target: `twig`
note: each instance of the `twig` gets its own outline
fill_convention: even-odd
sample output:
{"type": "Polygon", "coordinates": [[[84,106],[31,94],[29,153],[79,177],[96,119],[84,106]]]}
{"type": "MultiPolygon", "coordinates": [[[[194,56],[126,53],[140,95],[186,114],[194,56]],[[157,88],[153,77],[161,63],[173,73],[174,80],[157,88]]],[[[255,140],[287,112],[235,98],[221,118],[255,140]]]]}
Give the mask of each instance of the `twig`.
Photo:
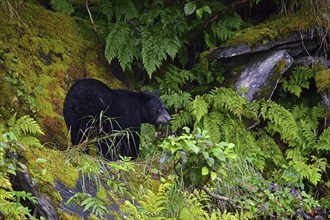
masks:
{"type": "Polygon", "coordinates": [[[88,4],[88,0],[86,0],[85,5],[86,3],[86,8],[88,12],[91,22],[93,26],[94,31],[97,32],[95,23],[94,23],[91,12],[90,11],[88,4]]]}
{"type": "Polygon", "coordinates": [[[213,198],[227,202],[234,208],[240,208],[240,207],[233,203],[231,199],[227,197],[214,193],[205,186],[203,186],[203,189],[206,193],[207,194],[213,198]]]}

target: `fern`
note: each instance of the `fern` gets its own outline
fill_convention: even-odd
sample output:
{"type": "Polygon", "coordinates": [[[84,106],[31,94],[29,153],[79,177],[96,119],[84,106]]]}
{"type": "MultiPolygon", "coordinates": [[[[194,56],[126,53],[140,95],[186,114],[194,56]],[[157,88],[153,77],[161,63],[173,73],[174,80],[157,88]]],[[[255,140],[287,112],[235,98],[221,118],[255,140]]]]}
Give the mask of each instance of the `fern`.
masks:
{"type": "Polygon", "coordinates": [[[160,88],[164,93],[173,91],[177,92],[181,91],[180,86],[193,81],[191,80],[194,80],[194,76],[195,77],[192,71],[184,70],[182,70],[172,65],[170,65],[167,69],[165,73],[165,75],[163,79],[161,79],[157,80],[161,82],[160,88]]]}
{"type": "Polygon", "coordinates": [[[222,133],[220,127],[221,127],[224,120],[224,118],[223,114],[217,111],[213,111],[208,114],[208,117],[205,117],[203,121],[203,125],[204,129],[208,131],[212,142],[216,143],[220,142],[222,135],[221,135],[222,133]]]}
{"type": "Polygon", "coordinates": [[[119,62],[121,66],[124,70],[129,67],[130,67],[134,59],[138,58],[139,56],[138,46],[139,42],[135,37],[134,39],[130,26],[127,24],[121,23],[117,23],[112,26],[112,30],[106,38],[106,43],[105,56],[109,63],[115,58],[118,58],[119,62]]]}
{"type": "Polygon", "coordinates": [[[115,0],[113,4],[114,8],[114,15],[117,22],[122,21],[127,21],[133,18],[138,18],[139,16],[139,14],[134,4],[131,0],[124,0],[126,1],[119,0],[115,0]]]}
{"type": "Polygon", "coordinates": [[[167,56],[170,56],[173,60],[177,53],[182,43],[177,36],[172,33],[165,33],[169,31],[167,31],[161,27],[155,27],[152,31],[145,27],[142,27],[142,49],[141,53],[143,64],[150,78],[155,69],[159,68],[163,61],[167,60],[167,56]],[[161,35],[156,33],[164,33],[161,35]]]}
{"type": "Polygon", "coordinates": [[[330,127],[328,127],[328,129],[327,127],[319,137],[315,148],[316,148],[317,151],[324,151],[329,152],[330,150],[330,127]]]}
{"type": "Polygon", "coordinates": [[[268,131],[272,134],[275,134],[277,131],[281,136],[282,140],[287,143],[291,146],[295,146],[295,143],[301,143],[301,140],[299,138],[299,129],[294,117],[293,116],[288,110],[276,103],[271,101],[266,101],[268,102],[264,102],[261,106],[261,114],[264,119],[269,120],[270,124],[269,122],[267,126],[268,131]]]}
{"type": "Polygon", "coordinates": [[[55,11],[70,15],[71,14],[75,11],[72,5],[73,2],[70,0],[51,0],[50,2],[52,6],[52,7],[55,11]]]}
{"type": "Polygon", "coordinates": [[[0,123],[0,141],[1,143],[0,152],[0,208],[1,216],[7,219],[28,219],[32,218],[29,208],[22,205],[21,200],[30,200],[33,204],[37,203],[37,198],[33,196],[29,193],[22,191],[15,191],[13,188],[9,178],[9,174],[16,175],[16,161],[5,154],[9,151],[15,153],[23,145],[28,146],[30,142],[32,146],[41,146],[40,141],[29,135],[34,134],[43,134],[38,124],[29,116],[23,116],[17,120],[14,114],[9,121],[7,126],[0,123]]]}
{"type": "Polygon", "coordinates": [[[196,122],[199,122],[203,116],[205,116],[208,112],[208,110],[209,104],[205,98],[205,96],[198,96],[200,95],[196,96],[194,100],[192,101],[191,106],[191,111],[192,115],[196,118],[196,122]]]}
{"type": "Polygon", "coordinates": [[[243,115],[244,110],[245,106],[248,102],[246,99],[241,96],[240,96],[231,89],[222,88],[218,88],[213,90],[212,90],[210,94],[211,95],[210,99],[211,99],[213,104],[213,108],[220,110],[224,110],[229,111],[234,115],[240,119],[243,115]]]}
{"type": "Polygon", "coordinates": [[[32,118],[28,115],[26,115],[21,117],[20,117],[11,128],[18,136],[22,133],[25,134],[34,134],[38,135],[40,134],[44,134],[37,122],[32,118]]]}
{"type": "Polygon", "coordinates": [[[178,113],[173,115],[171,122],[171,125],[172,131],[175,131],[185,126],[189,126],[192,125],[193,121],[193,117],[190,111],[184,110],[182,110],[182,111],[178,113]]]}
{"type": "Polygon", "coordinates": [[[222,43],[226,41],[232,37],[235,33],[236,31],[240,30],[246,26],[245,22],[244,22],[238,14],[234,12],[235,13],[228,14],[223,16],[222,15],[220,20],[212,25],[211,28],[211,33],[206,31],[204,37],[205,43],[209,48],[213,48],[219,45],[219,42],[222,43]]]}
{"type": "Polygon", "coordinates": [[[240,16],[236,13],[232,13],[222,17],[219,21],[213,25],[212,26],[212,31],[216,37],[221,41],[219,42],[223,42],[229,39],[235,32],[236,31],[242,29],[242,28],[244,25],[244,23],[240,16]]]}
{"type": "Polygon", "coordinates": [[[179,109],[183,109],[183,108],[188,106],[190,103],[192,99],[191,95],[189,93],[180,91],[178,92],[171,91],[167,94],[164,94],[160,97],[165,104],[166,102],[166,106],[169,108],[173,108],[175,111],[176,113],[179,109]]]}
{"type": "MultiPolygon", "coordinates": [[[[290,166],[297,172],[296,177],[300,182],[304,178],[305,178],[315,185],[321,180],[321,168],[325,169],[327,163],[326,160],[322,159],[317,159],[317,163],[311,164],[307,164],[307,158],[304,158],[298,150],[288,150],[286,154],[288,159],[292,159],[289,163],[290,166]]],[[[286,175],[285,178],[291,182],[296,180],[289,177],[292,175],[286,175]]],[[[289,172],[285,171],[284,175],[288,173],[289,172]]]]}
{"type": "Polygon", "coordinates": [[[300,97],[301,93],[302,93],[302,89],[308,89],[310,84],[309,80],[314,77],[314,71],[311,69],[307,67],[296,67],[290,76],[288,80],[284,78],[281,81],[283,89],[285,92],[289,92],[298,97],[300,97]]]}

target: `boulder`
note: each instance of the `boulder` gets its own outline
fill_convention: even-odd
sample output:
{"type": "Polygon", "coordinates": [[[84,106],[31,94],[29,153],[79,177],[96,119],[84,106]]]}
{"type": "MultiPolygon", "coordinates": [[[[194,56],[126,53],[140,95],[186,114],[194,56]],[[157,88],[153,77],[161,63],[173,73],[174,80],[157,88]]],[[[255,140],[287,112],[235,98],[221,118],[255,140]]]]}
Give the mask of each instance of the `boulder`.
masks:
{"type": "Polygon", "coordinates": [[[281,76],[292,64],[294,60],[288,53],[286,50],[269,50],[271,51],[262,52],[257,54],[252,57],[244,67],[235,85],[235,89],[242,94],[242,96],[246,98],[251,101],[264,98],[266,99],[270,99],[273,93],[276,88],[281,76]]]}

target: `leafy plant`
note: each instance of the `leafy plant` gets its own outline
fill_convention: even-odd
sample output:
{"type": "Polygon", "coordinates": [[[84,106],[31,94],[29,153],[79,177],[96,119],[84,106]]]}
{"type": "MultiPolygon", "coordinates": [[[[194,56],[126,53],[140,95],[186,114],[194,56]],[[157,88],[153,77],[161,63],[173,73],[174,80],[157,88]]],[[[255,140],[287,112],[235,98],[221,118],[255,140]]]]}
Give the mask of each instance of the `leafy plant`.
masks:
{"type": "Polygon", "coordinates": [[[228,159],[233,159],[237,156],[232,151],[234,144],[224,142],[216,143],[211,142],[206,130],[196,129],[195,133],[190,133],[190,130],[187,126],[182,129],[186,132],[178,137],[171,137],[165,139],[161,146],[164,150],[167,150],[161,160],[162,161],[170,160],[180,167],[176,167],[177,172],[183,177],[185,182],[189,185],[200,186],[205,184],[210,180],[215,180],[218,173],[221,173],[221,165],[228,159]]]}
{"type": "Polygon", "coordinates": [[[281,81],[283,89],[285,92],[289,92],[299,98],[302,92],[302,89],[309,89],[310,81],[314,76],[314,71],[311,69],[307,67],[296,67],[290,76],[288,78],[290,79],[283,78],[281,81]]]}
{"type": "Polygon", "coordinates": [[[5,218],[12,219],[27,219],[31,218],[30,209],[22,204],[22,200],[29,201],[33,204],[38,204],[37,198],[30,193],[23,191],[18,191],[14,190],[9,175],[16,175],[16,159],[10,156],[15,154],[19,151],[24,150],[24,146],[34,146],[36,147],[41,146],[39,140],[34,137],[34,135],[43,134],[42,130],[34,119],[29,116],[23,116],[17,119],[15,114],[10,120],[7,125],[0,123],[0,194],[0,209],[1,213],[5,218]]]}
{"type": "Polygon", "coordinates": [[[88,193],[84,193],[78,192],[67,200],[66,205],[69,206],[72,204],[76,204],[83,208],[83,212],[90,211],[92,215],[94,215],[99,218],[101,218],[105,216],[105,214],[108,214],[109,212],[103,202],[99,199],[95,197],[93,197],[89,194],[88,193]]]}

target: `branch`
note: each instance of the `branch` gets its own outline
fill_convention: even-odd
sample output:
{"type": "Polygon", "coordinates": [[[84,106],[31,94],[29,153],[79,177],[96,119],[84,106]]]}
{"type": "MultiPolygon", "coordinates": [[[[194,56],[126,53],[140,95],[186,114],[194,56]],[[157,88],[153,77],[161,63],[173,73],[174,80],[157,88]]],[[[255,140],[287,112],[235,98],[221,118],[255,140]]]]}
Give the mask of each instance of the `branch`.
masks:
{"type": "Polygon", "coordinates": [[[230,198],[214,193],[205,186],[203,186],[203,190],[205,191],[207,195],[212,196],[210,197],[214,198],[218,200],[221,200],[229,203],[232,207],[236,209],[236,208],[240,208],[241,210],[241,207],[240,207],[233,203],[233,202],[230,198]]]}
{"type": "Polygon", "coordinates": [[[94,31],[97,32],[95,23],[94,23],[91,12],[90,11],[88,4],[88,0],[86,0],[85,4],[86,6],[86,8],[88,12],[91,22],[93,26],[94,31]]]}

